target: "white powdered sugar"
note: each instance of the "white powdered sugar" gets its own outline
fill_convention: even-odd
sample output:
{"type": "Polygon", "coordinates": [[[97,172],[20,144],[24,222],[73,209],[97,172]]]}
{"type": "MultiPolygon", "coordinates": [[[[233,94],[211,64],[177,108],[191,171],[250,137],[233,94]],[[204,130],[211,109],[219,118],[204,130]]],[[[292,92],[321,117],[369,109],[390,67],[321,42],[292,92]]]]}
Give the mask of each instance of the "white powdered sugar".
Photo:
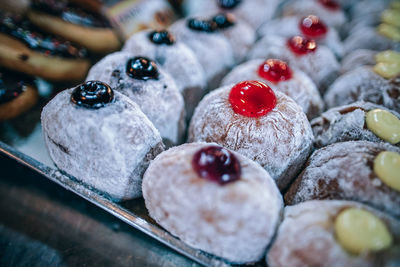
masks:
{"type": "MultiPolygon", "coordinates": [[[[278,18],[267,22],[259,28],[258,33],[261,36],[275,35],[280,36],[287,38],[297,35],[303,35],[300,29],[300,23],[303,17],[301,16],[295,16],[289,17],[278,18]]],[[[340,39],[339,35],[335,28],[327,26],[328,31],[327,31],[326,35],[321,38],[316,39],[317,43],[329,47],[338,58],[342,57],[343,53],[343,46],[340,39]]],[[[325,19],[321,17],[318,18],[324,23],[325,19]]]]}
{"type": "Polygon", "coordinates": [[[153,60],[173,77],[179,90],[182,94],[184,96],[186,109],[186,114],[189,118],[192,115],[194,108],[200,100],[203,95],[206,88],[206,83],[204,71],[192,50],[183,43],[179,41],[177,41],[171,45],[161,44],[155,44],[150,40],[149,35],[152,31],[150,30],[144,30],[133,35],[126,41],[122,50],[130,53],[135,56],[143,56],[153,60]]]}
{"type": "Polygon", "coordinates": [[[329,25],[339,29],[348,21],[342,9],[333,10],[325,7],[316,0],[292,0],[288,2],[283,6],[282,15],[283,17],[294,16],[302,16],[315,15],[319,17],[325,21],[329,25]]]}
{"type": "Polygon", "coordinates": [[[328,86],[336,79],[340,68],[340,65],[332,51],[327,47],[322,45],[318,45],[316,51],[303,55],[296,55],[286,46],[287,39],[277,36],[269,35],[264,37],[256,43],[250,51],[248,57],[249,59],[266,58],[275,58],[287,61],[289,65],[306,73],[315,83],[322,94],[328,86]]]}
{"type": "Polygon", "coordinates": [[[315,151],[308,161],[307,166],[291,186],[285,196],[285,201],[289,204],[294,204],[313,199],[340,199],[353,200],[365,203],[396,216],[400,218],[400,192],[393,189],[382,183],[378,185],[375,180],[380,178],[373,171],[374,158],[382,151],[391,151],[400,152],[400,148],[391,145],[386,143],[376,143],[365,141],[350,141],[330,145],[315,151]]]}
{"type": "Polygon", "coordinates": [[[358,67],[368,65],[375,65],[376,63],[375,57],[377,53],[376,51],[367,49],[359,49],[350,53],[344,58],[343,59],[341,63],[341,72],[342,74],[353,70],[357,68],[358,67]]]}
{"type": "Polygon", "coordinates": [[[313,136],[311,128],[306,116],[301,107],[290,98],[284,94],[276,91],[277,103],[276,107],[264,116],[257,118],[252,118],[243,116],[234,112],[229,101],[229,93],[233,85],[229,85],[218,89],[205,96],[196,109],[191,121],[189,131],[189,141],[193,142],[197,141],[214,142],[239,153],[259,163],[262,167],[266,169],[275,180],[280,189],[285,188],[299,171],[311,151],[313,140],[313,136]]]}
{"type": "Polygon", "coordinates": [[[104,192],[116,201],[128,199],[141,196],[141,184],[142,176],[150,161],[163,150],[162,140],[158,131],[142,112],[137,104],[118,92],[114,92],[114,101],[99,109],[93,109],[81,107],[74,104],[70,101],[72,89],[63,91],[53,98],[44,108],[41,117],[44,138],[50,156],[58,168],[73,176],[82,182],[93,187],[98,190],[104,192]]]}
{"type": "Polygon", "coordinates": [[[349,266],[362,267],[385,266],[397,266],[400,261],[400,255],[399,251],[400,241],[400,223],[393,218],[379,211],[356,202],[348,201],[309,201],[293,206],[286,206],[284,213],[284,219],[280,227],[276,238],[272,246],[267,254],[267,264],[271,267],[278,267],[327,266],[338,267],[349,266]],[[337,240],[334,227],[335,219],[340,213],[340,212],[348,208],[356,208],[365,210],[371,212],[385,223],[389,231],[393,237],[394,243],[389,249],[381,252],[374,252],[357,255],[352,254],[346,251],[337,240]]]}
{"type": "Polygon", "coordinates": [[[281,81],[277,83],[273,83],[264,79],[258,75],[258,70],[260,66],[265,60],[261,59],[255,59],[244,63],[236,67],[229,73],[224,78],[221,83],[222,86],[236,83],[247,80],[259,80],[269,85],[274,90],[282,92],[292,98],[295,102],[301,106],[309,119],[313,118],[321,112],[323,108],[323,102],[319,92],[312,80],[304,73],[300,70],[292,69],[292,78],[286,81],[281,81]]]}
{"type": "Polygon", "coordinates": [[[312,120],[311,123],[315,139],[315,144],[318,148],[324,146],[338,142],[362,140],[376,142],[385,142],[377,136],[366,127],[365,118],[368,111],[375,109],[379,109],[386,110],[390,112],[400,119],[400,114],[394,111],[388,109],[382,106],[367,102],[360,101],[350,104],[333,108],[323,113],[319,117],[312,120]]]}
{"type": "Polygon", "coordinates": [[[372,67],[368,66],[362,66],[354,70],[346,73],[341,76],[333,83],[324,96],[324,100],[329,108],[352,103],[361,100],[370,102],[384,106],[395,111],[400,112],[400,78],[386,79],[375,73],[372,67]]]}
{"type": "Polygon", "coordinates": [[[143,112],[159,131],[162,137],[169,143],[178,144],[181,140],[185,129],[184,114],[184,100],[177,87],[173,78],[159,67],[158,68],[159,75],[158,79],[141,80],[132,78],[126,74],[126,67],[128,60],[134,56],[128,52],[115,52],[107,56],[94,65],[90,70],[86,79],[87,81],[94,80],[98,80],[109,84],[114,90],[122,93],[138,104],[143,112]]]}
{"type": "Polygon", "coordinates": [[[236,263],[256,262],[264,256],[266,248],[274,235],[281,218],[281,214],[283,207],[282,197],[274,182],[266,171],[257,164],[239,154],[232,152],[241,164],[241,179],[224,185],[201,178],[194,170],[192,166],[193,155],[200,149],[213,144],[199,143],[191,143],[172,148],[161,154],[151,163],[143,178],[143,194],[146,206],[151,217],[164,228],[190,246],[203,250],[236,263]]]}
{"type": "Polygon", "coordinates": [[[215,32],[206,32],[190,29],[188,26],[188,19],[182,19],[172,24],[169,30],[178,40],[186,44],[194,53],[199,61],[205,72],[205,76],[210,87],[212,88],[217,85],[222,77],[234,63],[233,53],[231,45],[225,37],[217,31],[215,32]]]}

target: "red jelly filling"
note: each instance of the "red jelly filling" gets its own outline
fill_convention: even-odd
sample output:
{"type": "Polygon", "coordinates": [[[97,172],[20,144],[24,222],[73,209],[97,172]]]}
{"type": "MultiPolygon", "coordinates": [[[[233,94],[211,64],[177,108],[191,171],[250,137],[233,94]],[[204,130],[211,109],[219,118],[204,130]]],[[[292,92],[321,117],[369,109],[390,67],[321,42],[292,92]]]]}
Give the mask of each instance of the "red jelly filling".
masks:
{"type": "Polygon", "coordinates": [[[192,161],[192,166],[193,168],[201,178],[223,185],[240,179],[241,172],[241,168],[240,163],[236,157],[230,152],[223,147],[213,146],[209,146],[203,148],[194,154],[192,161]]]}
{"type": "Polygon", "coordinates": [[[328,30],[327,26],[316,16],[312,15],[303,18],[300,22],[300,29],[302,33],[306,36],[314,38],[321,38],[325,36],[328,30]]]}
{"type": "Polygon", "coordinates": [[[298,36],[294,36],[287,41],[288,46],[292,52],[298,55],[303,55],[314,52],[316,51],[317,47],[315,40],[309,39],[305,37],[298,36]]]}
{"type": "Polygon", "coordinates": [[[286,62],[276,59],[269,59],[259,66],[258,73],[259,76],[271,82],[276,83],[288,80],[292,78],[292,72],[286,62]]]}
{"type": "Polygon", "coordinates": [[[257,81],[244,81],[235,85],[231,90],[229,97],[229,101],[235,113],[248,117],[260,117],[266,114],[272,110],[276,105],[277,100],[275,95],[272,89],[267,85],[261,82],[257,81]]]}
{"type": "Polygon", "coordinates": [[[335,10],[339,10],[340,8],[340,6],[336,1],[332,0],[318,0],[319,3],[328,9],[335,11],[335,10]]]}

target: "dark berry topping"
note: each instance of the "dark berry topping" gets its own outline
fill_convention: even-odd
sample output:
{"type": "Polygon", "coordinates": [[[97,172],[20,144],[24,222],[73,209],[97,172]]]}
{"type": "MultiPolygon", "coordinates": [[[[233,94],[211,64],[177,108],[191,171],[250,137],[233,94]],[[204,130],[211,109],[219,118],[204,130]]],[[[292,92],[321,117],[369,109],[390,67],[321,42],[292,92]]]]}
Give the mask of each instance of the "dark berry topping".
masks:
{"type": "Polygon", "coordinates": [[[291,79],[292,75],[292,72],[286,62],[276,59],[268,59],[262,64],[260,66],[258,70],[258,75],[263,78],[271,82],[276,83],[280,82],[281,81],[285,81],[291,79]]]}
{"type": "Polygon", "coordinates": [[[167,31],[165,30],[161,31],[154,31],[149,34],[149,38],[153,43],[161,45],[161,44],[170,45],[174,44],[175,43],[175,39],[173,35],[167,31]]]}
{"type": "Polygon", "coordinates": [[[321,38],[325,36],[328,30],[328,29],[324,22],[320,20],[317,16],[311,15],[308,16],[303,18],[302,18],[300,22],[300,29],[302,33],[306,36],[313,38],[321,38]]]}
{"type": "Polygon", "coordinates": [[[340,3],[338,3],[334,0],[318,0],[319,3],[328,9],[332,10],[333,11],[339,10],[341,8],[339,4],[340,3]]]}
{"type": "Polygon", "coordinates": [[[212,32],[216,31],[218,27],[216,23],[214,21],[206,20],[202,20],[194,18],[192,18],[188,20],[188,27],[193,30],[197,31],[208,32],[212,32]]]}
{"type": "Polygon", "coordinates": [[[236,157],[229,151],[222,147],[214,146],[209,146],[203,148],[194,154],[192,161],[192,166],[193,168],[201,178],[223,185],[240,179],[241,172],[241,168],[240,163],[236,157]]]}
{"type": "Polygon", "coordinates": [[[316,44],[315,40],[309,39],[305,37],[297,36],[293,36],[295,37],[290,38],[287,42],[288,47],[290,48],[292,52],[298,55],[304,55],[306,54],[315,52],[317,48],[317,44],[316,44]]]}
{"type": "Polygon", "coordinates": [[[231,90],[229,97],[229,101],[231,105],[234,112],[241,115],[248,117],[259,117],[263,116],[272,110],[276,106],[277,100],[275,95],[271,88],[267,85],[261,82],[257,81],[244,81],[235,85],[231,90]]]}
{"type": "Polygon", "coordinates": [[[100,81],[88,81],[76,87],[73,91],[71,95],[71,101],[75,104],[87,108],[94,109],[98,109],[103,107],[107,104],[112,102],[114,98],[114,93],[110,86],[100,81]]]}
{"type": "Polygon", "coordinates": [[[0,104],[4,104],[9,102],[16,98],[23,93],[26,89],[25,84],[33,84],[33,79],[20,73],[15,73],[10,71],[2,70],[0,72],[0,104]]]}
{"type": "Polygon", "coordinates": [[[218,6],[221,8],[228,9],[232,9],[236,7],[237,5],[241,3],[241,0],[217,0],[218,6]]]}
{"type": "Polygon", "coordinates": [[[147,58],[143,57],[136,57],[129,59],[126,66],[126,72],[129,77],[140,80],[158,79],[159,74],[157,66],[155,62],[147,58]]]}
{"type": "Polygon", "coordinates": [[[218,28],[221,29],[229,28],[235,24],[235,17],[231,14],[226,13],[224,14],[219,14],[213,17],[212,20],[213,21],[216,23],[218,28]]]}

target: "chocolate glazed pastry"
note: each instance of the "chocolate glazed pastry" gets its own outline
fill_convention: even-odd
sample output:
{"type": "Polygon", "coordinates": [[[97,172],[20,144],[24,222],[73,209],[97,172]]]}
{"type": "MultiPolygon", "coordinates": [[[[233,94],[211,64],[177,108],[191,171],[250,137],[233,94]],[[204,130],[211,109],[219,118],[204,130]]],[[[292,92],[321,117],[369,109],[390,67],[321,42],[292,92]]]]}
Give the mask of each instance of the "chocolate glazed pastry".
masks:
{"type": "Polygon", "coordinates": [[[38,97],[37,89],[33,85],[33,80],[27,77],[21,78],[22,75],[10,72],[11,71],[0,70],[0,121],[10,119],[15,117],[23,113],[33,107],[37,101],[38,97]]]}
{"type": "Polygon", "coordinates": [[[89,62],[85,57],[87,53],[85,49],[78,47],[63,39],[42,32],[29,22],[29,21],[18,15],[14,16],[0,13],[0,65],[13,70],[55,81],[63,81],[80,80],[84,78],[89,67],[89,62]]]}
{"type": "Polygon", "coordinates": [[[88,5],[84,5],[80,4],[76,1],[70,1],[64,0],[60,1],[46,0],[33,0],[30,9],[27,14],[29,18],[35,25],[48,32],[61,36],[66,39],[76,43],[85,47],[91,51],[98,53],[107,53],[118,50],[122,45],[116,33],[114,32],[106,18],[101,15],[100,13],[85,9],[88,5]]]}
{"type": "Polygon", "coordinates": [[[350,141],[348,142],[336,143],[316,151],[309,159],[305,169],[290,187],[285,196],[285,201],[287,205],[292,205],[312,199],[341,199],[358,201],[372,206],[400,218],[400,148],[384,143],[376,143],[365,141],[350,141]]]}

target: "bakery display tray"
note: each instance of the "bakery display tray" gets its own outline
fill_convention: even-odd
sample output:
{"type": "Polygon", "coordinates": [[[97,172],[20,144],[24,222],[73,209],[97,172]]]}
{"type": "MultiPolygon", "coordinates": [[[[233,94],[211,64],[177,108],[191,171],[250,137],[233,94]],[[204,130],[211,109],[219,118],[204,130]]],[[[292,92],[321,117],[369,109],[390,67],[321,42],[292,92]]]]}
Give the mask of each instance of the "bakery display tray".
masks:
{"type": "MultiPolygon", "coordinates": [[[[176,251],[198,263],[207,266],[230,266],[230,264],[219,258],[199,250],[192,248],[170,234],[158,225],[149,217],[142,198],[116,203],[89,186],[83,184],[73,177],[58,170],[51,161],[45,146],[40,123],[40,113],[45,103],[47,103],[52,94],[42,92],[41,102],[30,112],[10,121],[4,122],[0,122],[0,152],[22,164],[27,166],[47,178],[99,207],[133,227],[155,239],[176,251]]],[[[264,259],[260,262],[249,265],[251,266],[265,266],[264,259]]]]}

